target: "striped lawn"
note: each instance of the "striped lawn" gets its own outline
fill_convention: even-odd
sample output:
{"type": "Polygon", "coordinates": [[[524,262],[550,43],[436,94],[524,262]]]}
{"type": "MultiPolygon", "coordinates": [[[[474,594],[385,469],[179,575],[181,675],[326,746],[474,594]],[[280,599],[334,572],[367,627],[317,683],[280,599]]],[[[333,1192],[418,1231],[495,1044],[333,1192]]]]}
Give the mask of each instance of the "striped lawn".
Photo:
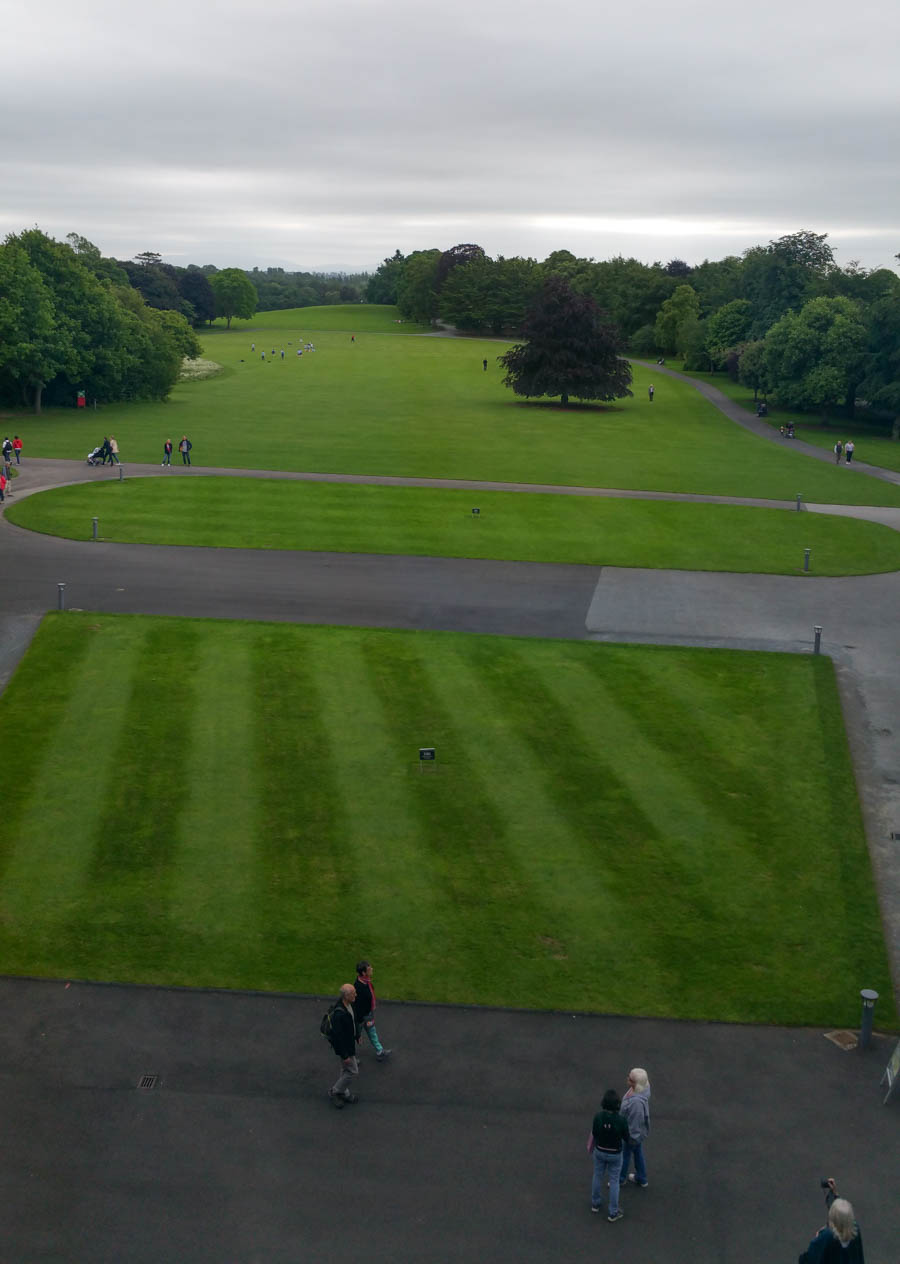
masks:
{"type": "Polygon", "coordinates": [[[841,1024],[855,1021],[859,979],[891,996],[884,949],[831,665],[820,658],[285,625],[68,614],[48,616],[0,704],[0,764],[9,773],[0,848],[0,968],[9,973],[319,992],[332,992],[361,953],[376,961],[385,996],[723,1019],[841,1024]],[[437,768],[421,771],[416,753],[423,744],[438,748],[437,768]]]}

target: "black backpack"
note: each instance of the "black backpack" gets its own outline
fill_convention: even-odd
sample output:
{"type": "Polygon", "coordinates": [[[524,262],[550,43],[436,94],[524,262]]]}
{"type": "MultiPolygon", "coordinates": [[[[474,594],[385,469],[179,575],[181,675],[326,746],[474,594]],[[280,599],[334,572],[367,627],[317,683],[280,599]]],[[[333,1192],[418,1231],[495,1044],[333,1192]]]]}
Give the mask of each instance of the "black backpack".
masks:
{"type": "Polygon", "coordinates": [[[340,1002],[335,1002],[324,1014],[320,1023],[320,1032],[333,1048],[334,1042],[334,1014],[340,1002]]]}

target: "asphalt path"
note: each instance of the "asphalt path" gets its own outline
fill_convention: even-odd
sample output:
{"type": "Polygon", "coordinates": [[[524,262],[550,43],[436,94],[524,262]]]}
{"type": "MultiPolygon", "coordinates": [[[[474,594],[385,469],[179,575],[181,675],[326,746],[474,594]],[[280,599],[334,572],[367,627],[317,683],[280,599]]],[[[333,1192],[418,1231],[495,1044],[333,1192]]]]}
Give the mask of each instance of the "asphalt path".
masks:
{"type": "MultiPolygon", "coordinates": [[[[869,1261],[895,1260],[900,1223],[896,1186],[898,1102],[883,1108],[878,1083],[889,1046],[879,1039],[868,1054],[840,1052],[817,1031],[387,1004],[380,1027],[397,1052],[389,1066],[364,1063],[360,1106],[336,1113],[323,1098],[335,1062],[316,1032],[322,1004],[310,999],[0,979],[6,1022],[0,1032],[0,1083],[6,1127],[0,1231],[1,1261],[312,1261],[343,1250],[375,1260],[561,1260],[584,1249],[636,1261],[742,1261],[796,1256],[822,1220],[818,1179],[833,1174],[862,1217],[869,1261]],[[636,1063],[648,1066],[654,1086],[649,1189],[625,1191],[625,1220],[614,1226],[588,1212],[590,1165],[583,1146],[598,1096],[636,1063]],[[144,1073],[160,1076],[153,1090],[136,1087],[144,1073]]],[[[0,629],[0,686],[64,582],[68,608],[772,649],[810,653],[815,624],[835,660],[897,987],[900,956],[900,862],[891,829],[900,830],[897,574],[831,580],[436,559],[174,548],[65,541],[24,532],[2,520],[0,543],[5,578],[0,629]]],[[[73,462],[26,462],[14,493],[109,475],[73,462]]],[[[598,971],[603,971],[603,935],[623,929],[598,929],[598,971]]],[[[510,1005],[528,1005],[526,976],[510,1005]]],[[[197,468],[164,477],[208,475],[197,468]]]]}

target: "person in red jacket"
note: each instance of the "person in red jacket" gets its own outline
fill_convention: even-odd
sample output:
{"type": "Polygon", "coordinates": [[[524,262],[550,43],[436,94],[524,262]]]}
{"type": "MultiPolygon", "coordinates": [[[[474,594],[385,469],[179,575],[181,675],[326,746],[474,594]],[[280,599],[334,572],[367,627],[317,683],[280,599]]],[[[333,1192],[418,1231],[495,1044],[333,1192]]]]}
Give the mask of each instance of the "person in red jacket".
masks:
{"type": "Polygon", "coordinates": [[[373,983],[373,968],[368,960],[362,960],[357,963],[356,996],[353,1007],[359,1034],[364,1030],[375,1052],[378,1062],[384,1062],[391,1056],[392,1050],[383,1048],[375,1026],[375,1011],[377,1003],[373,983]]]}
{"type": "Polygon", "coordinates": [[[13,448],[17,465],[21,465],[21,460],[20,460],[22,448],[22,442],[19,436],[15,434],[13,441],[13,448]]]}
{"type": "Polygon", "coordinates": [[[5,474],[0,470],[0,502],[4,502],[7,483],[7,479],[5,474]]]}

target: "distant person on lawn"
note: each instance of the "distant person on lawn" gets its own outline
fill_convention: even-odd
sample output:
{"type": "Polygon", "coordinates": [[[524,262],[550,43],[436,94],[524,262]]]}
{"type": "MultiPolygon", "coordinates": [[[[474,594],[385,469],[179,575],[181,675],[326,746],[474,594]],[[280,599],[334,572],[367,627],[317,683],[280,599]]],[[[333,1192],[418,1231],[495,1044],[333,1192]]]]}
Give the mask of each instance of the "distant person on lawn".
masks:
{"type": "Polygon", "coordinates": [[[648,389],[649,399],[650,402],[653,402],[655,390],[655,387],[651,384],[648,389]]]}
{"type": "Polygon", "coordinates": [[[108,440],[109,454],[110,459],[108,460],[111,466],[114,462],[117,466],[120,464],[119,455],[119,446],[114,436],[110,435],[108,440]]]}
{"type": "Polygon", "coordinates": [[[392,1050],[383,1048],[375,1026],[375,1011],[377,1003],[373,983],[373,969],[370,962],[364,959],[358,962],[356,967],[357,975],[355,987],[356,998],[353,1007],[359,1035],[364,1031],[375,1051],[377,1060],[384,1063],[391,1055],[392,1050]]]}
{"type": "Polygon", "coordinates": [[[633,1068],[628,1075],[628,1088],[622,1100],[621,1112],[628,1126],[628,1137],[624,1145],[620,1183],[624,1184],[627,1180],[643,1188],[648,1186],[646,1168],[642,1146],[650,1132],[650,1119],[649,1104],[651,1093],[647,1072],[642,1068],[633,1068]],[[629,1175],[629,1167],[633,1155],[635,1172],[629,1175]]]}
{"type": "Polygon", "coordinates": [[[843,448],[842,442],[839,439],[834,446],[833,450],[835,455],[836,464],[840,464],[843,448]]]}
{"type": "Polygon", "coordinates": [[[184,435],[178,446],[180,452],[182,456],[183,465],[191,466],[191,461],[190,453],[192,448],[192,442],[184,435]]]}
{"type": "Polygon", "coordinates": [[[161,464],[164,466],[171,466],[171,457],[173,450],[173,445],[171,439],[167,439],[164,444],[164,459],[161,464]]]}
{"type": "Polygon", "coordinates": [[[332,1021],[333,1025],[332,1046],[336,1055],[341,1059],[342,1070],[336,1082],[329,1091],[329,1097],[335,1107],[340,1108],[347,1104],[355,1104],[359,1097],[349,1090],[354,1076],[358,1075],[358,1059],[356,1055],[356,1044],[357,1030],[353,1007],[356,997],[356,990],[352,984],[343,984],[340,989],[339,1003],[334,1009],[332,1021]]]}
{"type": "Polygon", "coordinates": [[[628,1126],[620,1111],[621,1101],[615,1090],[609,1089],[604,1095],[599,1112],[595,1115],[588,1141],[588,1151],[593,1154],[594,1170],[591,1193],[591,1212],[598,1213],[602,1210],[604,1184],[609,1183],[609,1208],[608,1221],[614,1222],[622,1218],[623,1213],[618,1207],[623,1146],[628,1137],[628,1126]]]}
{"type": "Polygon", "coordinates": [[[483,371],[487,371],[488,366],[488,362],[486,358],[484,359],[483,360],[483,371]]]}
{"type": "Polygon", "coordinates": [[[852,440],[848,440],[845,445],[844,451],[846,464],[849,465],[852,461],[852,459],[855,448],[854,442],[852,440]]]}

